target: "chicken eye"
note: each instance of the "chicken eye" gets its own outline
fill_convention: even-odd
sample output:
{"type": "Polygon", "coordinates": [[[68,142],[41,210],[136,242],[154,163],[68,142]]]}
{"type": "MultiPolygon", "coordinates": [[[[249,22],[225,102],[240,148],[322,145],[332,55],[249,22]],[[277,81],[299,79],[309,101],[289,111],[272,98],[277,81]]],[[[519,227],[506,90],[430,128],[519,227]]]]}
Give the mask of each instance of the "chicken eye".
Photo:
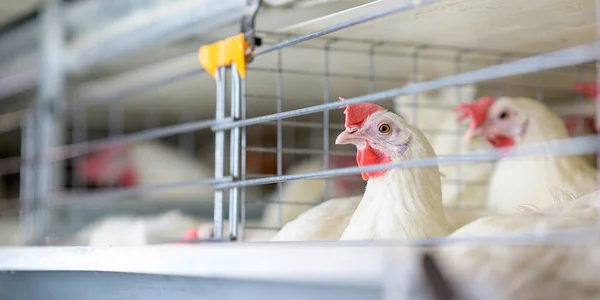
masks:
{"type": "Polygon", "coordinates": [[[503,111],[499,116],[500,119],[504,119],[508,117],[508,113],[505,111],[503,111]]]}
{"type": "Polygon", "coordinates": [[[391,129],[391,127],[387,124],[381,124],[379,127],[379,132],[384,133],[389,133],[391,129]]]}

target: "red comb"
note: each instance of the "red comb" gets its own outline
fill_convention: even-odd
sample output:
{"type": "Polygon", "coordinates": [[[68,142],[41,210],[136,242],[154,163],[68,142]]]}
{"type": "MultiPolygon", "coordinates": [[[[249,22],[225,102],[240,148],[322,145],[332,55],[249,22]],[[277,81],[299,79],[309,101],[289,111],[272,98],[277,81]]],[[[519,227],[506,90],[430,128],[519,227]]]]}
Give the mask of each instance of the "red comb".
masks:
{"type": "Polygon", "coordinates": [[[470,126],[471,128],[475,128],[485,121],[487,113],[489,109],[493,104],[495,100],[493,97],[483,97],[470,104],[462,104],[453,110],[461,113],[457,118],[457,120],[461,120],[467,117],[471,117],[470,126]]]}
{"type": "MultiPolygon", "coordinates": [[[[385,110],[384,108],[376,104],[368,103],[363,103],[359,104],[347,105],[344,114],[346,115],[345,120],[345,127],[360,126],[364,121],[367,117],[376,112],[385,110]]],[[[338,98],[342,101],[346,100],[341,97],[338,98]]]]}
{"type": "Polygon", "coordinates": [[[191,229],[187,231],[183,236],[184,239],[189,240],[194,239],[198,239],[198,230],[196,229],[191,229]]]}
{"type": "Polygon", "coordinates": [[[586,96],[590,98],[595,100],[597,98],[598,92],[596,81],[591,83],[577,83],[573,85],[573,90],[578,93],[586,96]]]}

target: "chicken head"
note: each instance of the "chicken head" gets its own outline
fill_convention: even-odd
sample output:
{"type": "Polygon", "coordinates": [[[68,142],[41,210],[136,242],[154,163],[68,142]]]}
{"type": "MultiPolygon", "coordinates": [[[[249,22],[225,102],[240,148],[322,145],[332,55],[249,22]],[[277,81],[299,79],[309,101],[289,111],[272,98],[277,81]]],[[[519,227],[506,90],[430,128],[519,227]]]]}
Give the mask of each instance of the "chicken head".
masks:
{"type": "Polygon", "coordinates": [[[75,165],[75,171],[78,177],[84,181],[89,183],[93,183],[102,186],[110,186],[129,187],[137,185],[137,174],[127,159],[127,146],[120,144],[113,144],[98,150],[76,160],[75,165]]]}
{"type": "MultiPolygon", "coordinates": [[[[386,110],[382,107],[378,105],[370,103],[347,105],[344,113],[346,117],[345,122],[346,130],[339,134],[336,140],[336,144],[354,144],[357,149],[357,153],[356,160],[359,166],[363,166],[389,163],[403,155],[407,148],[410,137],[410,133],[404,129],[400,122],[401,118],[394,113],[386,110]]],[[[376,178],[386,173],[386,170],[377,171],[363,172],[362,175],[363,180],[367,180],[371,178],[376,178]]]]}
{"type": "Polygon", "coordinates": [[[515,138],[522,136],[527,130],[529,120],[522,112],[509,101],[502,99],[498,101],[491,97],[483,97],[470,104],[461,104],[454,110],[460,113],[457,119],[461,120],[466,118],[470,118],[469,128],[464,137],[468,141],[477,136],[484,136],[490,144],[497,148],[508,147],[515,144],[515,138]]]}

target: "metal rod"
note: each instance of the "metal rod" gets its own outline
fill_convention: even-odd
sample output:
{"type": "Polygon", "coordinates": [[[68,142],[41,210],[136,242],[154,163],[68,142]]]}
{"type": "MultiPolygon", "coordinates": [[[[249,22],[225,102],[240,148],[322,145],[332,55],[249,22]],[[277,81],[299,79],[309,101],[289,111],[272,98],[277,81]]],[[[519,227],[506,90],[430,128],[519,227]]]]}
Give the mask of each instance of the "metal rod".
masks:
{"type": "MultiPolygon", "coordinates": [[[[341,73],[329,73],[327,76],[331,78],[337,78],[350,79],[363,80],[367,81],[372,79],[367,75],[360,75],[341,73]]],[[[298,75],[303,75],[315,77],[316,76],[322,77],[325,76],[323,72],[312,71],[293,69],[282,69],[283,73],[298,75]]],[[[379,81],[392,82],[396,82],[408,79],[405,77],[381,76],[372,78],[379,81]]],[[[254,67],[248,69],[255,72],[274,73],[280,72],[279,70],[274,68],[254,67]]]]}
{"type": "Polygon", "coordinates": [[[367,172],[403,168],[427,167],[442,164],[472,163],[497,161],[502,158],[509,157],[532,157],[551,154],[554,156],[563,156],[582,155],[591,153],[595,153],[600,150],[600,138],[596,135],[589,135],[580,137],[555,140],[548,142],[517,146],[513,147],[509,150],[494,150],[483,152],[475,152],[458,155],[440,156],[414,160],[388,164],[381,164],[362,167],[350,167],[303,174],[277,176],[265,178],[251,179],[231,183],[215,184],[214,189],[225,189],[233,187],[251,186],[269,184],[294,180],[335,177],[340,176],[356,174],[363,172],[367,172]]]}
{"type": "MultiPolygon", "coordinates": [[[[240,119],[241,110],[241,83],[243,79],[241,77],[234,62],[231,68],[231,102],[230,106],[231,112],[231,118],[235,121],[240,119]]],[[[234,181],[240,180],[240,141],[241,143],[240,127],[231,129],[230,136],[230,175],[234,181]]],[[[231,188],[229,191],[229,236],[231,240],[237,240],[238,236],[238,228],[237,224],[238,218],[239,192],[239,188],[231,188]]]]}
{"type": "Polygon", "coordinates": [[[369,49],[369,72],[368,79],[369,77],[368,93],[374,93],[375,89],[375,49],[381,46],[385,43],[383,42],[377,42],[372,45],[369,49]]]}
{"type": "MultiPolygon", "coordinates": [[[[226,83],[226,67],[219,67],[217,70],[215,79],[216,83],[216,101],[215,120],[218,122],[225,119],[226,83]]],[[[224,176],[224,155],[225,145],[224,141],[225,137],[225,132],[221,130],[216,130],[215,135],[215,180],[221,180],[224,176]]],[[[224,190],[214,190],[214,238],[222,238],[223,223],[222,225],[223,217],[223,212],[224,190]]]]}
{"type": "Polygon", "coordinates": [[[150,89],[174,83],[187,78],[205,73],[204,69],[193,69],[164,78],[160,78],[150,82],[137,86],[130,87],[120,91],[104,93],[100,97],[85,101],[74,101],[72,105],[69,108],[70,111],[76,111],[110,103],[121,100],[146,91],[150,89]]]}
{"type": "Polygon", "coordinates": [[[35,201],[35,179],[33,165],[36,158],[35,147],[35,117],[34,110],[28,110],[22,122],[22,136],[21,155],[23,158],[21,164],[21,170],[20,197],[21,205],[19,222],[21,235],[26,238],[23,242],[30,240],[35,234],[35,210],[36,206],[35,201]]]}
{"type": "MultiPolygon", "coordinates": [[[[412,53],[412,75],[410,80],[412,85],[414,83],[420,82],[420,77],[421,77],[419,69],[419,52],[426,47],[422,45],[420,45],[415,47],[412,53]]],[[[413,122],[415,126],[419,127],[419,120],[418,116],[419,108],[419,94],[417,93],[412,94],[413,116],[413,122]]]]}
{"type": "Polygon", "coordinates": [[[67,63],[69,70],[78,71],[93,67],[112,59],[136,52],[143,48],[152,46],[159,42],[163,43],[172,42],[185,37],[209,32],[231,22],[239,20],[245,14],[246,1],[238,0],[222,0],[192,1],[176,1],[167,6],[147,12],[149,15],[132,23],[130,19],[117,20],[114,24],[107,24],[93,39],[86,36],[73,40],[67,63]],[[135,25],[126,27],[127,23],[135,25]]]}
{"type": "Polygon", "coordinates": [[[397,13],[415,8],[415,7],[427,5],[443,1],[441,0],[421,0],[419,1],[414,1],[403,3],[389,9],[364,16],[340,23],[324,29],[304,35],[278,43],[265,48],[260,49],[254,53],[254,56],[258,56],[300,43],[309,40],[331,33],[350,27],[373,20],[397,13]]]}
{"type": "MultiPolygon", "coordinates": [[[[277,49],[277,71],[278,69],[276,84],[276,95],[277,99],[276,106],[276,113],[282,113],[283,91],[283,75],[282,71],[283,67],[283,54],[281,49],[277,49]]],[[[283,144],[283,138],[282,119],[277,119],[277,135],[276,156],[277,172],[277,176],[281,176],[283,173],[283,150],[282,152],[283,144]]],[[[283,218],[282,195],[283,191],[281,183],[277,183],[277,190],[278,212],[278,227],[281,228],[283,227],[283,218]]]]}
{"type": "MultiPolygon", "coordinates": [[[[73,115],[73,119],[72,137],[73,143],[81,143],[87,140],[87,110],[83,110],[78,113],[73,115]]],[[[77,177],[77,172],[73,171],[72,174],[72,182],[73,188],[85,188],[86,186],[82,181],[78,175],[77,177]]],[[[87,160],[83,160],[79,163],[83,164],[84,169],[86,168],[87,160]]]]}
{"type": "MultiPolygon", "coordinates": [[[[364,96],[356,97],[345,101],[346,105],[361,103],[376,102],[400,95],[425,92],[449,86],[469,84],[487,80],[536,72],[556,68],[575,65],[595,60],[600,47],[600,42],[595,42],[589,44],[581,45],[561,50],[502,64],[429,81],[417,83],[395,89],[388,90],[364,96]]],[[[227,124],[213,126],[213,130],[221,130],[236,127],[253,125],[273,121],[284,118],[289,118],[319,112],[326,110],[339,109],[339,104],[334,103],[320,105],[252,118],[227,124]]]]}
{"type": "Polygon", "coordinates": [[[54,199],[48,205],[52,206],[75,203],[88,203],[95,200],[98,201],[109,199],[114,199],[127,197],[131,196],[148,194],[180,188],[198,186],[206,186],[208,187],[217,183],[221,183],[230,182],[232,179],[223,177],[219,180],[211,179],[201,179],[160,185],[144,186],[133,188],[115,189],[88,191],[90,192],[80,192],[62,193],[61,196],[54,199]]]}
{"type": "Polygon", "coordinates": [[[34,236],[28,238],[28,243],[43,244],[49,225],[48,212],[46,207],[54,184],[59,184],[58,167],[54,171],[49,155],[51,149],[61,136],[60,125],[55,118],[54,111],[64,102],[64,88],[65,80],[62,56],[64,37],[62,22],[62,0],[49,0],[44,3],[41,15],[41,66],[39,92],[36,101],[36,150],[37,158],[35,162],[35,192],[34,196],[36,220],[34,236]]]}
{"type": "MultiPolygon", "coordinates": [[[[455,168],[455,173],[457,180],[457,184],[459,187],[457,190],[458,203],[462,205],[462,185],[463,187],[461,168],[461,164],[457,164],[455,168]]],[[[462,137],[462,132],[460,124],[457,124],[456,131],[456,140],[455,153],[461,154],[462,149],[461,145],[462,137]]],[[[458,51],[455,60],[455,73],[460,73],[462,70],[462,59],[465,51],[458,51]]],[[[462,94],[462,87],[458,84],[455,88],[455,102],[457,106],[463,103],[462,94]]]]}
{"type": "MultiPolygon", "coordinates": [[[[130,143],[153,139],[157,139],[162,137],[171,136],[183,133],[196,131],[202,129],[209,128],[219,123],[215,120],[204,120],[191,122],[154,129],[147,130],[135,133],[103,139],[94,140],[57,147],[54,150],[54,159],[65,159],[84,154],[113,143],[130,143]]],[[[225,122],[229,118],[225,118],[220,122],[225,122]]]]}
{"type": "Polygon", "coordinates": [[[272,147],[268,147],[250,146],[246,149],[251,152],[274,153],[280,153],[290,155],[323,155],[328,153],[337,155],[346,156],[354,156],[357,154],[352,152],[346,151],[332,151],[326,152],[320,149],[309,149],[287,148],[283,148],[279,149],[272,147]]]}
{"type": "MultiPolygon", "coordinates": [[[[246,138],[247,136],[246,127],[241,127],[241,144],[240,142],[241,149],[240,158],[241,162],[240,169],[240,180],[242,181],[246,180],[246,172],[247,174],[246,166],[247,162],[246,160],[247,142],[246,138]]],[[[241,231],[240,235],[242,240],[245,240],[246,218],[246,188],[242,186],[241,191],[241,231]]],[[[241,80],[240,105],[240,112],[241,114],[240,119],[242,120],[246,119],[246,88],[247,80],[241,80]]]]}
{"type": "MultiPolygon", "coordinates": [[[[323,153],[323,170],[328,170],[330,167],[330,161],[329,157],[330,147],[330,131],[329,127],[330,123],[330,115],[328,110],[323,111],[322,133],[323,153]]],[[[330,40],[325,44],[324,63],[324,70],[323,103],[326,104],[330,102],[330,83],[329,79],[330,67],[330,53],[331,45],[338,40],[330,40]]],[[[326,201],[329,197],[329,179],[324,179],[324,192],[322,201],[326,201]]]]}

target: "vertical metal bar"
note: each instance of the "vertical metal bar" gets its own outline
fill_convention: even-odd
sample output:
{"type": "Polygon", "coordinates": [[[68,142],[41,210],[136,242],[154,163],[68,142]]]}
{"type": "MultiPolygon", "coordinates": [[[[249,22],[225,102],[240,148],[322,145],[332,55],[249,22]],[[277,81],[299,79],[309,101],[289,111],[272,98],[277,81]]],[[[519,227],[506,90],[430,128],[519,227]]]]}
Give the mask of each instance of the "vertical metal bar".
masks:
{"type": "Polygon", "coordinates": [[[121,135],[125,132],[123,131],[124,127],[124,108],[122,103],[112,103],[109,108],[109,134],[108,132],[109,137],[121,135]]]}
{"type": "MultiPolygon", "coordinates": [[[[195,138],[195,132],[190,132],[188,133],[180,134],[178,137],[178,143],[180,149],[193,155],[196,153],[195,138]]],[[[194,120],[194,116],[193,111],[184,108],[181,113],[180,118],[181,122],[190,122],[194,120]]]]}
{"type": "Polygon", "coordinates": [[[368,92],[369,94],[374,93],[375,89],[375,48],[379,46],[383,45],[383,42],[379,42],[372,45],[369,50],[369,79],[368,92]]]}
{"type": "Polygon", "coordinates": [[[23,159],[21,166],[20,198],[21,204],[20,216],[19,220],[20,224],[20,230],[21,236],[26,238],[25,242],[35,235],[35,201],[34,194],[35,180],[33,167],[35,156],[35,110],[28,110],[22,122],[22,134],[21,155],[23,159]]]}
{"type": "MultiPolygon", "coordinates": [[[[216,101],[215,118],[218,122],[225,118],[226,84],[226,67],[219,67],[216,72],[216,101]]],[[[219,180],[224,177],[224,154],[225,146],[224,141],[225,135],[224,131],[220,130],[215,132],[215,179],[219,180]]],[[[214,238],[222,238],[223,214],[223,202],[224,190],[214,190],[214,238]]]]}
{"type": "MultiPolygon", "coordinates": [[[[455,171],[456,178],[457,178],[455,183],[458,187],[457,191],[457,195],[459,200],[459,205],[462,204],[462,184],[461,164],[456,164],[455,171]]],[[[461,146],[462,142],[462,136],[461,127],[457,121],[456,134],[456,149],[455,147],[456,154],[461,154],[462,148],[461,146]]],[[[463,55],[467,50],[460,50],[455,58],[455,74],[460,74],[462,70],[462,61],[463,55]]],[[[462,103],[462,86],[455,86],[456,93],[456,97],[455,101],[457,106],[462,103]]]]}
{"type": "MultiPolygon", "coordinates": [[[[425,48],[424,44],[416,47],[413,51],[412,58],[412,74],[411,83],[415,83],[420,81],[419,76],[420,78],[419,61],[419,54],[421,50],[425,48]]],[[[418,93],[413,93],[413,114],[414,118],[413,125],[418,127],[418,110],[419,112],[418,103],[419,97],[418,93]]]]}
{"type": "MultiPolygon", "coordinates": [[[[278,74],[277,78],[276,97],[277,98],[276,111],[278,113],[282,112],[283,83],[282,56],[282,51],[280,48],[277,52],[277,66],[278,74]]],[[[277,152],[276,156],[277,164],[277,175],[280,176],[283,174],[282,167],[283,162],[282,159],[282,144],[283,140],[282,127],[282,119],[277,119],[277,152]]],[[[277,188],[278,214],[278,226],[280,230],[283,227],[282,204],[282,185],[279,181],[277,184],[277,188]]]]}
{"type": "MultiPolygon", "coordinates": [[[[231,116],[235,122],[240,119],[241,109],[240,103],[241,99],[241,83],[242,79],[239,74],[236,65],[232,63],[231,72],[231,103],[230,107],[231,111],[231,116]]],[[[234,181],[240,179],[240,127],[231,128],[230,137],[230,174],[234,181]]],[[[238,235],[237,225],[238,213],[239,188],[231,188],[229,191],[229,236],[231,240],[236,240],[238,235]]]]}
{"type": "Polygon", "coordinates": [[[36,149],[35,171],[34,208],[36,216],[36,222],[33,236],[27,238],[30,243],[43,244],[49,224],[48,219],[47,203],[50,198],[53,184],[59,184],[58,168],[53,169],[52,161],[50,155],[51,149],[58,143],[62,132],[56,129],[60,125],[53,110],[64,104],[64,88],[65,80],[62,56],[64,37],[62,22],[61,0],[47,0],[44,5],[41,15],[40,29],[41,47],[41,69],[39,81],[39,90],[36,101],[36,149]]]}
{"type": "MultiPolygon", "coordinates": [[[[504,94],[504,85],[503,80],[501,77],[498,82],[498,89],[496,95],[497,98],[502,97],[504,94]]],[[[497,66],[498,65],[503,63],[505,59],[506,54],[501,54],[497,57],[496,62],[497,66]]]]}
{"type": "MultiPolygon", "coordinates": [[[[241,128],[240,155],[240,159],[241,163],[240,168],[240,180],[246,180],[246,151],[247,147],[246,134],[246,127],[241,128]]],[[[241,194],[240,199],[241,197],[241,231],[240,235],[242,240],[245,240],[246,235],[245,231],[246,227],[246,187],[242,187],[240,192],[241,194]]],[[[240,105],[240,119],[242,120],[246,119],[246,88],[247,80],[241,80],[240,105]]]]}
{"type": "MultiPolygon", "coordinates": [[[[83,109],[73,114],[73,119],[72,138],[74,143],[79,143],[83,142],[87,140],[87,110],[83,109]]],[[[72,184],[73,188],[85,188],[85,186],[80,178],[73,169],[72,176],[72,184]]],[[[85,164],[85,160],[81,162],[85,164]]]]}
{"type": "MultiPolygon", "coordinates": [[[[323,170],[328,170],[330,163],[329,155],[330,149],[330,133],[329,129],[330,121],[330,115],[328,110],[323,112],[323,130],[322,134],[323,140],[323,170]]],[[[337,41],[335,40],[329,40],[326,44],[324,50],[325,50],[324,63],[324,86],[323,103],[325,104],[330,102],[330,83],[329,79],[330,73],[330,65],[329,61],[331,44],[337,41]]],[[[329,184],[330,180],[326,178],[324,181],[324,192],[322,201],[326,201],[329,197],[329,184]]]]}
{"type": "Polygon", "coordinates": [[[539,72],[535,75],[537,76],[537,80],[536,95],[537,100],[543,103],[545,102],[544,96],[544,87],[543,72],[539,72]]]}

